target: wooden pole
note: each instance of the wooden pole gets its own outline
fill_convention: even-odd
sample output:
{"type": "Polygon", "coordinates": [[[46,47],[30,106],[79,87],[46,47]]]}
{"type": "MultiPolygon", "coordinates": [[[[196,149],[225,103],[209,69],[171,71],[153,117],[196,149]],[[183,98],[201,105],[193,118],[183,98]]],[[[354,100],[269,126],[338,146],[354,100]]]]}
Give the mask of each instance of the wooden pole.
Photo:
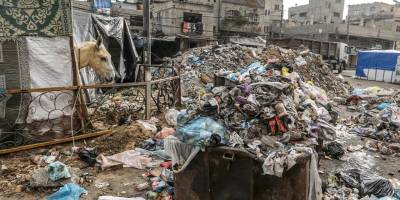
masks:
{"type": "MultiPolygon", "coordinates": [[[[76,59],[73,41],[73,36],[71,36],[70,39],[70,44],[72,60],[72,64],[74,75],[73,84],[78,87],[78,90],[75,95],[79,95],[79,100],[78,98],[79,104],[79,115],[81,126],[83,129],[84,130],[86,129],[85,120],[87,118],[88,114],[85,101],[82,90],[81,89],[81,84],[79,70],[79,65],[77,65],[76,60],[77,59],[80,61],[80,52],[79,54],[79,58],[77,58],[76,59]]],[[[70,130],[73,132],[74,132],[74,130],[70,130]]],[[[72,115],[74,114],[73,112],[72,115]]]]}

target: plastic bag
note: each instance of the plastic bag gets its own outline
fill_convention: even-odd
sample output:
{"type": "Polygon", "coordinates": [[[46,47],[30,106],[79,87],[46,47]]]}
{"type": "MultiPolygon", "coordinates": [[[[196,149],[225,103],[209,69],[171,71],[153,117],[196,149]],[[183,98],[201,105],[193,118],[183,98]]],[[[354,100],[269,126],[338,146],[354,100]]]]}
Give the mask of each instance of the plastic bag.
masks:
{"type": "Polygon", "coordinates": [[[289,68],[285,67],[282,67],[281,72],[283,77],[287,77],[289,74],[289,68]]]}
{"type": "Polygon", "coordinates": [[[357,188],[360,192],[361,197],[369,195],[373,195],[377,197],[384,197],[393,195],[394,191],[393,187],[390,181],[384,178],[377,176],[370,175],[370,174],[362,171],[358,169],[349,169],[351,170],[346,170],[339,173],[339,177],[349,186],[352,188],[357,188]]]}
{"type": "Polygon", "coordinates": [[[54,162],[50,164],[49,163],[48,170],[47,169],[49,177],[52,181],[56,181],[60,179],[66,178],[70,178],[71,176],[70,172],[69,172],[68,168],[65,164],[58,161],[56,162],[54,162]]]}
{"type": "Polygon", "coordinates": [[[343,145],[337,142],[330,142],[332,143],[328,143],[323,149],[324,153],[336,159],[339,159],[343,154],[344,156],[345,151],[343,145]]]}
{"type": "Polygon", "coordinates": [[[168,125],[171,126],[176,126],[177,124],[177,118],[180,112],[178,110],[172,109],[168,109],[165,114],[165,118],[168,125]]]}
{"type": "Polygon", "coordinates": [[[178,119],[178,128],[175,136],[183,142],[194,145],[201,146],[205,146],[221,144],[225,144],[226,142],[225,133],[225,129],[222,125],[210,118],[204,117],[199,117],[184,124],[180,124],[181,120],[178,119]]]}
{"type": "Polygon", "coordinates": [[[83,188],[73,183],[68,183],[61,188],[55,193],[46,198],[48,200],[79,200],[80,197],[83,193],[87,193],[87,191],[83,188]]]}
{"type": "Polygon", "coordinates": [[[152,133],[156,133],[157,131],[157,126],[150,121],[151,120],[137,120],[136,122],[140,124],[147,130],[151,131],[152,133]]]}

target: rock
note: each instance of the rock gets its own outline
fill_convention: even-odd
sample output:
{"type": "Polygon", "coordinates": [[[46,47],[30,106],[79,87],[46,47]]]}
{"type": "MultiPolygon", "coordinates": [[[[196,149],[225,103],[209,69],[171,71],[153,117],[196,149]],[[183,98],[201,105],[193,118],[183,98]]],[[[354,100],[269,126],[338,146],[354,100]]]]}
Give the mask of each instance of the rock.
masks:
{"type": "Polygon", "coordinates": [[[0,168],[0,171],[4,172],[2,171],[7,171],[8,169],[8,167],[6,165],[2,164],[0,168]]]}
{"type": "Polygon", "coordinates": [[[33,155],[30,160],[31,160],[31,162],[37,165],[42,165],[40,164],[44,162],[41,161],[43,161],[41,156],[37,155],[33,155]]]}

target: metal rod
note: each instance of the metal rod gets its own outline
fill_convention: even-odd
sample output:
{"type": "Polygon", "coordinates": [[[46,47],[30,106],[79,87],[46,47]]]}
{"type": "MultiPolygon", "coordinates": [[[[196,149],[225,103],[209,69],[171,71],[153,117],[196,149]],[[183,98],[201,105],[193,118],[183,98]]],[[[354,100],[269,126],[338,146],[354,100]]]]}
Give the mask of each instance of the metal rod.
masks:
{"type": "MultiPolygon", "coordinates": [[[[41,92],[45,92],[62,91],[73,90],[77,90],[80,88],[76,86],[68,86],[66,87],[56,87],[44,88],[24,89],[11,89],[7,90],[6,94],[17,94],[22,93],[41,92]]],[[[125,83],[105,84],[101,84],[83,85],[82,84],[81,89],[86,89],[105,88],[111,88],[126,87],[130,87],[141,86],[143,87],[147,85],[147,82],[136,82],[132,83],[125,83]]],[[[180,76],[173,76],[175,77],[170,77],[157,80],[150,81],[151,84],[165,82],[180,79],[180,76]]]]}

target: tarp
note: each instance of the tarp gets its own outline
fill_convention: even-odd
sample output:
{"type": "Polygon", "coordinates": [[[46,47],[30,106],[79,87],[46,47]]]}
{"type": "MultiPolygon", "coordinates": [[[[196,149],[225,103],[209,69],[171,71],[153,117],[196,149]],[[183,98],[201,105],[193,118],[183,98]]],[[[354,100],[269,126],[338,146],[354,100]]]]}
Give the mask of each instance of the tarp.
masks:
{"type": "MultiPolygon", "coordinates": [[[[134,82],[138,80],[138,75],[140,74],[137,67],[138,55],[130,33],[129,27],[123,17],[112,17],[92,14],[74,9],[73,12],[73,25],[74,45],[78,47],[81,43],[99,38],[102,38],[104,44],[108,51],[110,52],[115,69],[119,76],[118,82],[134,82]]],[[[95,80],[89,76],[95,76],[92,73],[85,72],[84,74],[80,73],[85,77],[84,83],[93,83],[95,80]]]]}
{"type": "Polygon", "coordinates": [[[398,64],[398,58],[400,54],[400,51],[390,50],[373,50],[371,51],[360,51],[358,52],[358,56],[356,72],[356,76],[361,77],[368,77],[365,73],[365,69],[372,69],[377,70],[392,71],[392,72],[396,71],[396,68],[398,64]]]}

